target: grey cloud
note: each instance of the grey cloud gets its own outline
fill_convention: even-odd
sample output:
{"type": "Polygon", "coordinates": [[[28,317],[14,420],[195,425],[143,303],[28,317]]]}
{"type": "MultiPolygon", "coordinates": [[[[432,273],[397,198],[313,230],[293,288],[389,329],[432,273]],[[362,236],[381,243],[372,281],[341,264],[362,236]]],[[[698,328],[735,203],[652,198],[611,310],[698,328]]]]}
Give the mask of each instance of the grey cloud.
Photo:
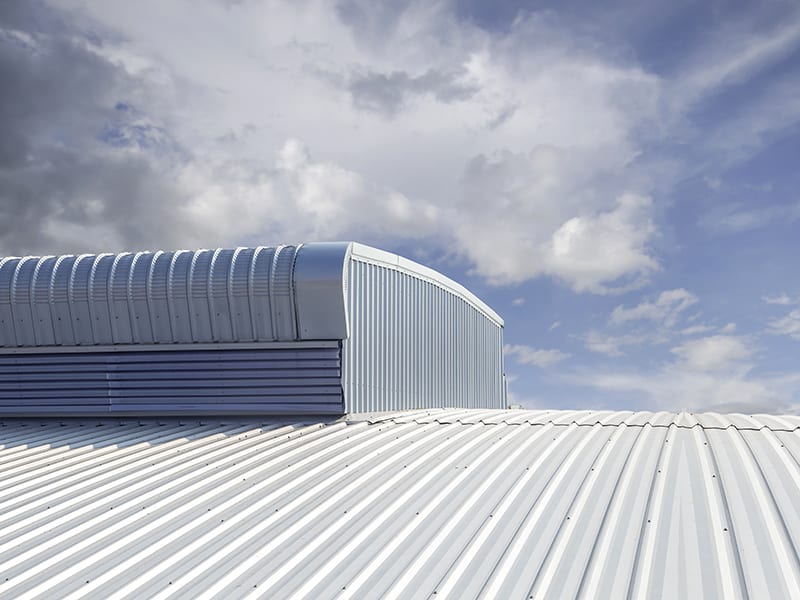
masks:
{"type": "Polygon", "coordinates": [[[518,105],[508,105],[501,110],[492,118],[491,118],[487,124],[487,128],[491,130],[499,128],[512,118],[517,111],[519,107],[518,105]]]}
{"type": "Polygon", "coordinates": [[[170,232],[164,217],[170,206],[169,200],[176,192],[163,184],[149,161],[141,157],[118,159],[111,157],[82,157],[80,153],[53,148],[39,154],[41,161],[0,175],[0,252],[10,254],[32,254],[116,250],[157,246],[160,239],[168,239],[170,232]]]}
{"type": "Polygon", "coordinates": [[[393,31],[401,16],[412,3],[410,0],[399,0],[391,2],[380,2],[357,0],[340,0],[336,5],[336,12],[338,17],[352,32],[354,41],[358,43],[379,44],[388,37],[387,34],[393,31]]]}
{"type": "Polygon", "coordinates": [[[347,85],[356,107],[390,116],[395,115],[414,97],[430,95],[440,102],[447,103],[468,99],[477,92],[477,86],[461,81],[461,74],[457,72],[447,72],[431,69],[423,74],[415,77],[404,71],[394,71],[387,74],[372,71],[353,77],[347,85]]]}
{"type": "Polygon", "coordinates": [[[0,254],[80,252],[155,244],[169,232],[165,213],[175,209],[178,193],[161,174],[162,165],[138,150],[160,144],[175,150],[166,133],[132,108],[124,99],[141,85],[91,49],[91,42],[59,15],[38,3],[5,2],[0,13],[0,81],[4,81],[0,102],[0,254]]]}

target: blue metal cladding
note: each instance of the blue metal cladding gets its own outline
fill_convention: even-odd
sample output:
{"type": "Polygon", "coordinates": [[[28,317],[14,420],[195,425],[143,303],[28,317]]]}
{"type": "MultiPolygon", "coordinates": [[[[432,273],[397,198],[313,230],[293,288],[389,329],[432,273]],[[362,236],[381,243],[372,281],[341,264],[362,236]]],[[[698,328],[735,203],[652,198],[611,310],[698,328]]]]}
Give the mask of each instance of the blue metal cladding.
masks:
{"type": "Polygon", "coordinates": [[[193,350],[30,353],[0,355],[0,414],[8,415],[124,414],[238,413],[247,414],[343,414],[340,343],[334,342],[299,342],[249,349],[234,348],[193,350]]]}
{"type": "Polygon", "coordinates": [[[343,286],[345,259],[349,244],[327,244],[167,252],[162,251],[96,255],[0,258],[0,349],[58,346],[128,345],[265,342],[324,339],[345,339],[347,331],[343,286]]]}
{"type": "Polygon", "coordinates": [[[471,294],[466,294],[443,276],[428,277],[429,273],[415,272],[415,265],[409,261],[395,265],[353,252],[349,266],[348,297],[351,335],[343,344],[343,382],[345,389],[345,405],[348,413],[445,407],[480,408],[504,408],[506,404],[502,346],[502,322],[496,315],[488,314],[471,294]]]}
{"type": "Polygon", "coordinates": [[[0,399],[9,410],[29,406],[34,413],[48,408],[73,406],[77,414],[91,407],[102,410],[162,411],[225,410],[259,412],[363,412],[443,407],[502,408],[506,405],[503,369],[502,319],[470,292],[439,273],[398,256],[355,243],[341,242],[287,246],[0,259],[0,399]],[[264,357],[282,361],[279,344],[305,344],[337,349],[337,380],[334,391],[330,372],[321,388],[314,376],[278,377],[280,384],[271,383],[271,369],[258,363],[246,363],[246,368],[234,368],[238,349],[264,350],[264,357]],[[44,358],[65,365],[92,365],[92,378],[56,378],[44,358]],[[151,364],[168,364],[170,360],[195,366],[143,384],[151,364]],[[142,370],[138,379],[119,378],[119,361],[131,360],[142,370]],[[207,362],[204,346],[220,347],[219,368],[207,362]],[[223,383],[205,376],[205,368],[214,372],[231,368],[223,383]],[[263,377],[247,372],[251,369],[266,369],[263,377]],[[36,380],[36,368],[46,379],[36,380]],[[26,369],[14,372],[14,364],[26,369]],[[312,400],[322,393],[324,401],[312,400]]]}

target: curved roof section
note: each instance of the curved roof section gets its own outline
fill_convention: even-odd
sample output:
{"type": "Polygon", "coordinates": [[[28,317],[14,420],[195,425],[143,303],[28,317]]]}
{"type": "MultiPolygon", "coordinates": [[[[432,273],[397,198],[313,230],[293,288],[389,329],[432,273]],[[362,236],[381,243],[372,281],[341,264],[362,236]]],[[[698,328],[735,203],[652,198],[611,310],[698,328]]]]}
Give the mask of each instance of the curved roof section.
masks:
{"type": "Polygon", "coordinates": [[[800,590],[800,419],[793,417],[697,414],[536,411],[441,410],[334,420],[212,420],[0,421],[0,562],[3,566],[0,597],[165,597],[456,598],[791,598],[800,590]]]}
{"type": "Polygon", "coordinates": [[[8,257],[0,259],[0,349],[64,346],[175,344],[347,339],[349,332],[346,295],[348,273],[347,264],[352,258],[377,262],[428,280],[461,297],[502,326],[502,320],[490,308],[463,287],[435,271],[395,255],[355,243],[339,242],[268,247],[216,249],[31,257],[8,257]]]}

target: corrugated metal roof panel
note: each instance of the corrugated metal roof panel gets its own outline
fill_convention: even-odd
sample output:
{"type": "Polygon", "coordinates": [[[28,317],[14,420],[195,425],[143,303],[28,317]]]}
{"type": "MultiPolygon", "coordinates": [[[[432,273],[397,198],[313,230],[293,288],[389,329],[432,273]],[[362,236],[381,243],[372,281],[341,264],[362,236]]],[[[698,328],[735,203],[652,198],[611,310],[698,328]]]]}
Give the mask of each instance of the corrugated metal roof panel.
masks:
{"type": "Polygon", "coordinates": [[[431,410],[327,420],[5,420],[0,426],[0,598],[53,597],[273,597],[618,598],[787,598],[800,590],[800,438],[794,418],[585,411],[535,411],[431,410]]]}
{"type": "Polygon", "coordinates": [[[306,245],[166,252],[148,252],[50,257],[3,258],[0,262],[0,350],[54,346],[130,345],[344,339],[348,336],[344,290],[345,266],[350,250],[350,243],[319,243],[306,245]]]}

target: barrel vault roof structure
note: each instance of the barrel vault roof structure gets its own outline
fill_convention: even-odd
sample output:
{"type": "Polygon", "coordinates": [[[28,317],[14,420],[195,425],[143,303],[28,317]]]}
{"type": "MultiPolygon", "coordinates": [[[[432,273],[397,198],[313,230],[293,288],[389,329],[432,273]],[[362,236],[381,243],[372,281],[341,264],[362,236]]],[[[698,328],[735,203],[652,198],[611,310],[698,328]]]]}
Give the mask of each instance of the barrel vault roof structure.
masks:
{"type": "Polygon", "coordinates": [[[800,588],[797,548],[800,540],[800,418],[740,415],[451,409],[312,419],[15,420],[0,422],[0,598],[168,598],[792,598],[800,588]]]}

